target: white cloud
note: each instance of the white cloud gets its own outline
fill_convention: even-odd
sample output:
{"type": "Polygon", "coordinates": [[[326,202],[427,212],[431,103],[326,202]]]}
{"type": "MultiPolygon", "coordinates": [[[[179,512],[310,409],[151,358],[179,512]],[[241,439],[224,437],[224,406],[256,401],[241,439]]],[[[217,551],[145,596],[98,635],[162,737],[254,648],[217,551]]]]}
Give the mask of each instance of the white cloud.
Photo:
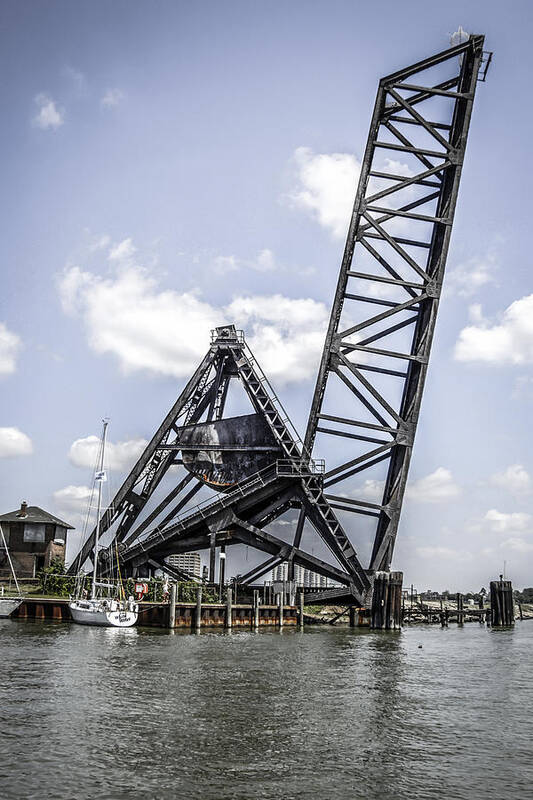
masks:
{"type": "Polygon", "coordinates": [[[106,109],[113,108],[119,105],[124,98],[124,93],[120,89],[116,88],[111,88],[106,90],[100,101],[101,107],[106,109]]]}
{"type": "Polygon", "coordinates": [[[482,305],[478,303],[473,303],[468,308],[468,313],[469,321],[475,324],[484,324],[484,319],[482,305]]]}
{"type": "MultiPolygon", "coordinates": [[[[199,298],[196,292],[179,293],[173,290],[160,290],[154,277],[147,270],[131,264],[122,266],[117,275],[106,278],[72,267],[66,269],[59,281],[59,292],[64,311],[81,319],[87,331],[89,346],[99,354],[110,353],[116,355],[125,374],[140,370],[177,377],[189,376],[206,352],[211,329],[218,325],[231,322],[246,329],[248,343],[271,378],[281,383],[301,380],[314,375],[321,350],[329,312],[324,304],[310,299],[291,299],[281,295],[238,297],[225,307],[217,307],[199,298]]],[[[123,256],[133,253],[130,239],[129,246],[119,245],[123,256]]]]}
{"type": "MultiPolygon", "coordinates": [[[[140,438],[114,443],[108,440],[106,444],[106,467],[112,470],[123,471],[132,467],[148,444],[147,440],[140,438]]],[[[95,434],[75,440],[71,445],[68,456],[71,463],[78,467],[92,469],[95,465],[101,440],[95,434]]]]}
{"type": "Polygon", "coordinates": [[[268,272],[277,270],[277,266],[273,252],[270,249],[266,248],[261,250],[255,258],[251,260],[247,260],[238,258],[234,255],[224,256],[217,256],[213,261],[213,268],[216,273],[221,274],[225,274],[242,269],[251,269],[260,272],[268,272]]]}
{"type": "Polygon", "coordinates": [[[131,238],[127,238],[122,241],[110,249],[108,259],[113,262],[130,262],[136,251],[136,249],[132,242],[131,238]]]}
{"type": "Polygon", "coordinates": [[[213,267],[214,271],[218,274],[225,274],[236,271],[240,268],[240,262],[235,256],[231,255],[232,256],[218,256],[214,259],[213,263],[213,267]]]}
{"type": "Polygon", "coordinates": [[[127,268],[114,278],[103,278],[74,267],[65,271],[60,283],[60,294],[63,307],[67,313],[80,315],[85,325],[90,348],[100,354],[110,353],[116,355],[124,372],[129,373],[140,370],[177,377],[185,377],[195,369],[208,348],[210,329],[225,322],[223,312],[200,300],[193,292],[158,291],[156,281],[143,269],[127,268]]]}
{"type": "Polygon", "coordinates": [[[489,509],[483,519],[488,523],[491,530],[500,533],[504,533],[514,531],[525,531],[531,528],[531,515],[524,512],[503,513],[495,509],[489,509]]]}
{"type": "Polygon", "coordinates": [[[533,362],[533,293],[513,302],[503,313],[499,322],[492,325],[484,319],[479,311],[477,323],[466,327],[461,331],[455,346],[454,356],[456,360],[466,362],[475,361],[496,364],[521,364],[533,362]]]}
{"type": "Polygon", "coordinates": [[[353,498],[365,499],[372,502],[380,502],[383,496],[385,480],[366,479],[362,486],[355,490],[352,494],[353,498]]]}
{"type": "Polygon", "coordinates": [[[458,496],[461,492],[460,487],[455,483],[452,473],[447,468],[439,467],[432,473],[408,485],[406,489],[406,498],[418,502],[435,503],[445,501],[458,496]]]}
{"type": "Polygon", "coordinates": [[[515,552],[522,553],[533,552],[533,544],[525,541],[525,540],[519,537],[510,537],[510,538],[500,543],[500,547],[506,550],[510,550],[515,552]]]}
{"type": "Polygon", "coordinates": [[[473,295],[484,286],[496,283],[494,273],[496,269],[495,258],[493,254],[489,253],[483,258],[477,257],[473,257],[451,269],[447,272],[444,285],[446,294],[450,295],[455,294],[462,297],[468,297],[473,295]]]}
{"type": "Polygon", "coordinates": [[[490,482],[494,485],[507,490],[516,495],[521,495],[528,494],[531,490],[531,478],[529,474],[523,466],[519,464],[512,464],[504,471],[491,475],[490,482]]]}
{"type": "Polygon", "coordinates": [[[58,287],[61,305],[65,313],[73,315],[77,312],[81,296],[88,290],[93,279],[92,274],[83,271],[76,266],[66,268],[58,283],[58,287]]]}
{"type": "Polygon", "coordinates": [[[35,103],[37,106],[38,110],[32,121],[33,126],[44,130],[51,129],[56,129],[64,124],[65,114],[65,110],[57,106],[55,101],[47,94],[41,93],[35,97],[35,103]]]}
{"type": "Polygon", "coordinates": [[[95,252],[107,248],[109,245],[111,240],[109,235],[103,234],[95,237],[89,246],[89,252],[95,252]]]}
{"type": "Polygon", "coordinates": [[[25,434],[15,427],[0,427],[0,458],[28,455],[33,452],[32,440],[25,434]]]}
{"type": "Polygon", "coordinates": [[[278,294],[269,296],[238,297],[226,307],[225,312],[229,319],[235,320],[237,327],[243,326],[246,330],[248,343],[259,361],[264,372],[279,383],[293,382],[307,379],[315,374],[321,352],[329,314],[325,304],[311,299],[291,299],[278,294]]]}
{"type": "Polygon", "coordinates": [[[86,77],[82,72],[68,65],[62,69],[63,74],[71,84],[78,95],[80,95],[84,93],[86,89],[86,77]]]}
{"type": "Polygon", "coordinates": [[[58,516],[77,528],[79,532],[71,531],[67,536],[67,546],[68,560],[77,552],[81,543],[81,535],[87,527],[91,528],[95,521],[96,514],[95,501],[96,496],[88,486],[69,485],[54,492],[53,497],[55,508],[55,512],[58,516]]]}
{"type": "Polygon", "coordinates": [[[459,560],[463,561],[465,558],[469,558],[471,554],[466,554],[446,547],[436,546],[424,546],[415,548],[416,553],[423,558],[434,559],[459,560]]]}
{"type": "Polygon", "coordinates": [[[70,485],[53,493],[54,500],[59,507],[68,511],[81,512],[87,508],[92,492],[90,488],[86,486],[80,486],[70,485]]]}
{"type": "Polygon", "coordinates": [[[343,153],[317,154],[307,147],[296,148],[294,155],[297,171],[298,186],[289,198],[295,206],[309,211],[314,218],[337,238],[344,238],[347,232],[360,170],[360,164],[352,154],[343,153]]]}
{"type": "Polygon", "coordinates": [[[0,375],[5,374],[12,374],[16,368],[16,359],[21,346],[21,341],[19,336],[8,329],[6,325],[0,322],[0,375]]]}
{"type": "Polygon", "coordinates": [[[254,269],[260,272],[267,272],[276,270],[276,265],[274,255],[270,249],[266,248],[260,251],[255,261],[249,265],[254,269]]]}

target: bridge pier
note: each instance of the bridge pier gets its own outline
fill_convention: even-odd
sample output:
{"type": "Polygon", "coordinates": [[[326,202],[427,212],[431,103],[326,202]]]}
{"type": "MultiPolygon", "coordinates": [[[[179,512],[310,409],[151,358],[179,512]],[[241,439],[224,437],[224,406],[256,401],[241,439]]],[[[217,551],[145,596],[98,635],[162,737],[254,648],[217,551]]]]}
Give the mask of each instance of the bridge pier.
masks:
{"type": "Polygon", "coordinates": [[[259,591],[254,589],[253,594],[253,611],[252,609],[253,617],[253,630],[257,631],[259,628],[259,591]]]}
{"type": "Polygon", "coordinates": [[[372,599],[370,628],[376,630],[395,630],[401,628],[402,585],[403,581],[403,573],[378,571],[375,575],[372,599]]]}
{"type": "Polygon", "coordinates": [[[511,581],[504,580],[501,574],[499,581],[491,581],[490,588],[491,622],[493,627],[509,627],[514,625],[514,609],[512,587],[511,581]]]}
{"type": "Polygon", "coordinates": [[[202,613],[202,586],[198,586],[196,590],[196,601],[195,624],[195,629],[198,633],[201,627],[202,613]]]}
{"type": "Polygon", "coordinates": [[[225,625],[226,629],[231,629],[233,620],[232,599],[232,589],[228,586],[227,593],[226,606],[226,610],[225,625]]]}
{"type": "Polygon", "coordinates": [[[464,621],[464,599],[462,593],[457,593],[456,597],[457,607],[457,621],[458,625],[463,625],[464,621]]]}
{"type": "Polygon", "coordinates": [[[170,595],[168,613],[168,627],[172,629],[175,628],[176,622],[176,612],[177,590],[177,585],[174,581],[170,587],[170,595]]]}

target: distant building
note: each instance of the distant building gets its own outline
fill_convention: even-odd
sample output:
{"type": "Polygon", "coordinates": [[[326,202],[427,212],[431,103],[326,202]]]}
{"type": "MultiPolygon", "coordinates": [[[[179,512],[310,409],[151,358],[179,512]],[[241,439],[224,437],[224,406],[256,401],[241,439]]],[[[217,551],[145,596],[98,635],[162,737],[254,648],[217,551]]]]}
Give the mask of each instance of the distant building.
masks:
{"type": "Polygon", "coordinates": [[[435,591],[428,589],[425,592],[421,593],[420,598],[423,600],[439,600],[440,598],[440,593],[437,591],[435,591]]]}
{"type": "MultiPolygon", "coordinates": [[[[66,547],[67,531],[74,527],[36,506],[28,506],[24,500],[19,509],[0,516],[0,520],[16,575],[20,578],[34,578],[40,570],[49,566],[52,559],[59,557],[64,560],[66,547]]],[[[0,576],[6,576],[10,574],[10,570],[6,552],[0,539],[0,576]]]]}
{"type": "MultiPolygon", "coordinates": [[[[294,565],[294,578],[297,586],[307,588],[326,588],[335,585],[332,581],[328,581],[326,577],[318,574],[313,571],[306,569],[299,565],[294,565]]],[[[288,562],[284,562],[273,569],[271,575],[271,579],[274,583],[288,581],[288,562]]]]}
{"type": "Polygon", "coordinates": [[[199,578],[201,577],[201,559],[199,554],[195,552],[188,552],[190,553],[174,554],[167,557],[166,560],[169,565],[185,571],[199,578]]]}

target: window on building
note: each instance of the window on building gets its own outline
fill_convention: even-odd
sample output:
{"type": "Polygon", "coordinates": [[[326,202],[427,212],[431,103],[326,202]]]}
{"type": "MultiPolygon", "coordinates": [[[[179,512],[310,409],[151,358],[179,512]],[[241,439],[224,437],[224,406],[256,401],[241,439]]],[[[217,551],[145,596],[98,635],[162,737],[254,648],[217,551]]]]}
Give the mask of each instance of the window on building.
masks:
{"type": "Polygon", "coordinates": [[[66,533],[67,529],[65,527],[57,525],[56,528],[55,535],[55,539],[60,539],[58,540],[66,541],[66,533]]]}
{"type": "Polygon", "coordinates": [[[45,542],[45,523],[25,523],[24,527],[24,531],[23,538],[24,542],[45,542]]]}

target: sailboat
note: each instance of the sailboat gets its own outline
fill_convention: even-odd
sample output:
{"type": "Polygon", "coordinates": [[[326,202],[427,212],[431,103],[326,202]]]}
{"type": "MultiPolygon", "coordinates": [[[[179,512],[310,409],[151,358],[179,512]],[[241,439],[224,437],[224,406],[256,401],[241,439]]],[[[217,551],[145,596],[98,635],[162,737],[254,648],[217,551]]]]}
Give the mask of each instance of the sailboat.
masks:
{"type": "Polygon", "coordinates": [[[102,486],[107,479],[105,468],[105,450],[108,422],[104,419],[96,470],[94,474],[94,481],[98,487],[98,496],[91,593],[90,597],[84,596],[85,573],[81,573],[77,582],[78,589],[77,596],[70,599],[69,608],[74,622],[79,624],[110,627],[131,627],[136,623],[138,616],[138,605],[134,602],[133,597],[126,598],[120,579],[117,586],[110,582],[101,581],[98,577],[100,528],[101,524],[102,486]]]}
{"type": "Polygon", "coordinates": [[[0,618],[8,617],[20,606],[24,599],[21,592],[17,579],[13,564],[10,556],[6,538],[1,523],[0,526],[0,535],[1,539],[0,544],[5,550],[7,558],[15,584],[17,592],[17,597],[5,597],[3,586],[2,588],[0,598],[0,618]]]}

